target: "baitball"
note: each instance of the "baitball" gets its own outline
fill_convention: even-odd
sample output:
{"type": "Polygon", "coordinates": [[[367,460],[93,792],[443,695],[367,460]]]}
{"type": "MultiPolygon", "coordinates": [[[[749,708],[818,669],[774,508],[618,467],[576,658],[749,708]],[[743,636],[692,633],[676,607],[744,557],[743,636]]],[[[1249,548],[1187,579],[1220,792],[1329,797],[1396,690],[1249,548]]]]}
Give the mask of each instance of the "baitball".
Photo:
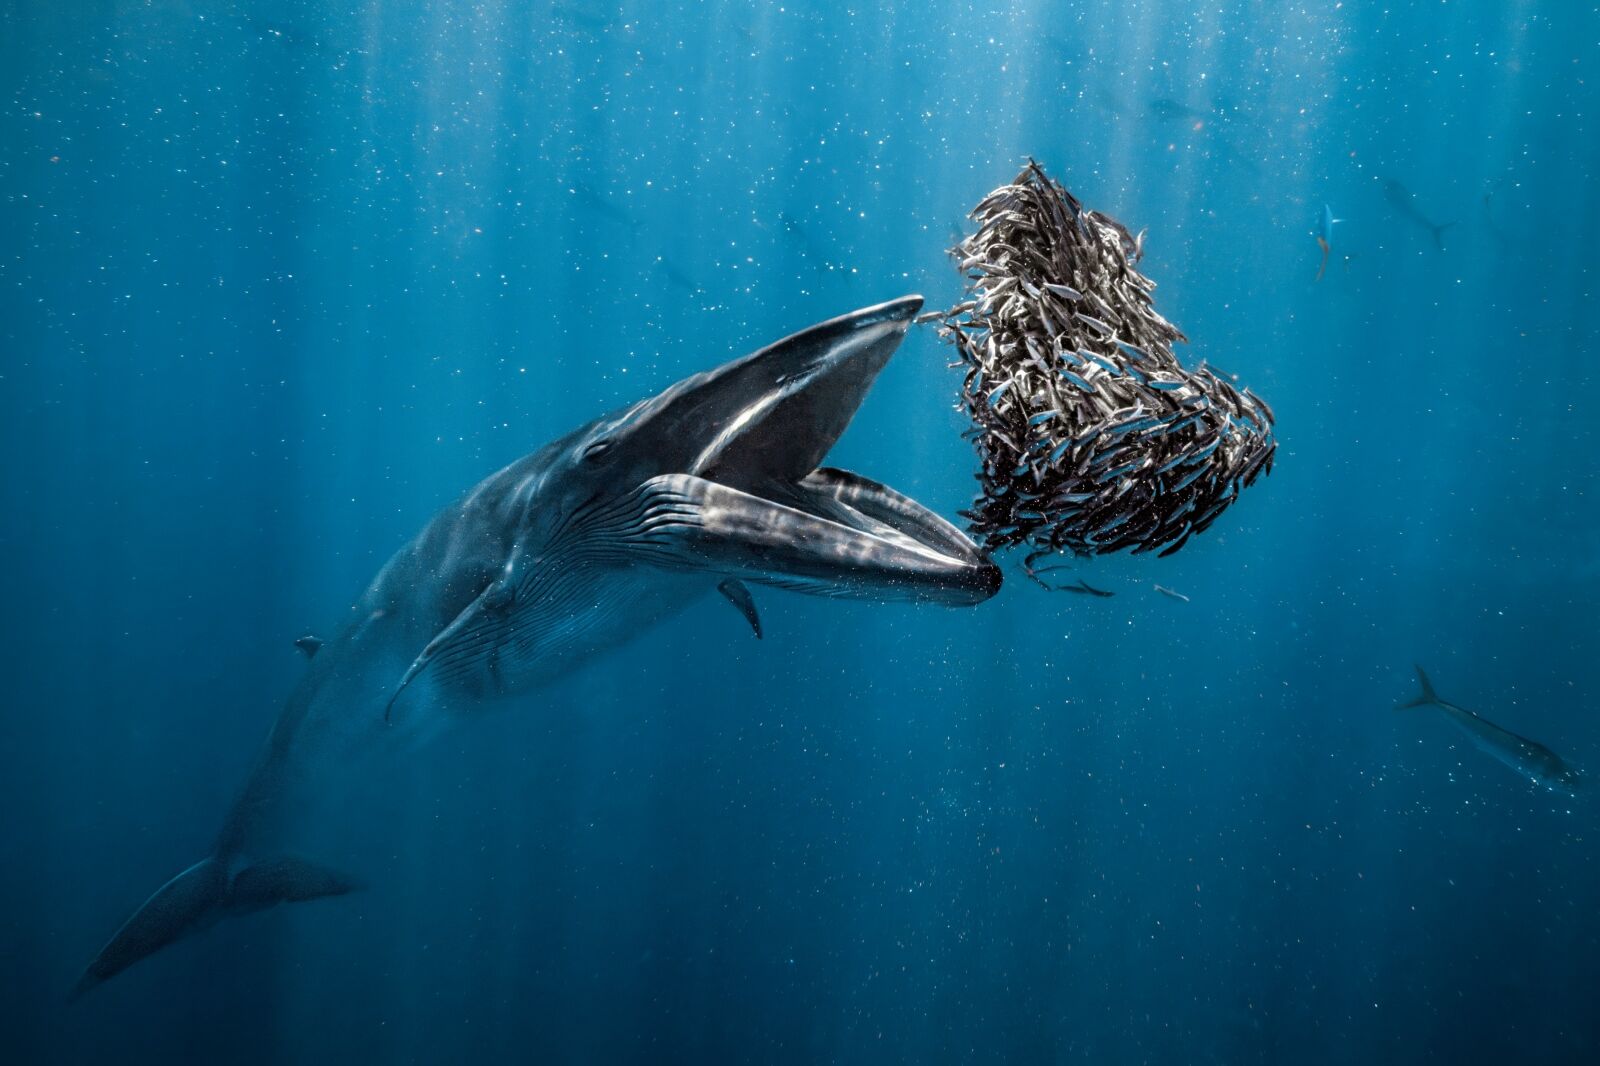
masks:
{"type": "Polygon", "coordinates": [[[971,213],[978,230],[951,250],[967,280],[966,300],[938,317],[938,332],[956,348],[964,375],[959,402],[974,424],[966,435],[978,450],[980,492],[964,516],[975,539],[987,549],[1028,548],[1026,568],[1054,552],[1086,557],[1125,550],[1170,555],[1213,524],[1247,487],[1272,469],[1275,448],[1273,411],[1261,398],[1204,365],[1188,371],[1173,354],[1172,343],[1187,339],[1152,306],[1153,283],[1137,270],[1143,243],[1118,221],[1083,205],[1032,160],[1015,180],[987,195],[971,213]]]}

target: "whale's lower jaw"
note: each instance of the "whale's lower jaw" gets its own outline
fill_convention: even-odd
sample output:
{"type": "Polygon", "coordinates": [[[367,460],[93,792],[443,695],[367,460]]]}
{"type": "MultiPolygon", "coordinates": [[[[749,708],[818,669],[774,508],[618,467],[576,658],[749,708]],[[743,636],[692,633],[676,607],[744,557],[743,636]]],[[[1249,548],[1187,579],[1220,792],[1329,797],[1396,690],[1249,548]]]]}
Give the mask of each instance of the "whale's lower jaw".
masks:
{"type": "Polygon", "coordinates": [[[774,485],[758,494],[689,475],[667,475],[650,480],[640,490],[645,514],[634,537],[641,558],[658,568],[696,570],[810,594],[890,601],[903,600],[970,606],[991,597],[1000,587],[1001,571],[957,530],[904,495],[848,472],[823,468],[794,484],[774,485]]]}

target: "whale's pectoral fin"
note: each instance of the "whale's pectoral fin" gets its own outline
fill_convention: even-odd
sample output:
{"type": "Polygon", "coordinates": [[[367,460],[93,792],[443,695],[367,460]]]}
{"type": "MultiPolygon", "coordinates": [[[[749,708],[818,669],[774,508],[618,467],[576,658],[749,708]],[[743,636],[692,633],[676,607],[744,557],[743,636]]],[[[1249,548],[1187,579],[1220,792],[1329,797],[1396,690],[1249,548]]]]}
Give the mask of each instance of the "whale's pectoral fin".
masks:
{"type": "Polygon", "coordinates": [[[747,586],[741,581],[735,578],[727,578],[718,584],[718,590],[743,616],[751,627],[756,638],[761,639],[763,635],[760,619],[753,596],[747,586]]]}
{"type": "Polygon", "coordinates": [[[334,870],[291,856],[285,856],[260,862],[243,869],[234,876],[229,891],[228,902],[231,909],[243,912],[255,911],[284,902],[295,902],[346,894],[361,887],[356,881],[334,870]]]}
{"type": "Polygon", "coordinates": [[[509,631],[516,584],[515,573],[508,568],[506,574],[489,585],[446,627],[436,635],[416,658],[401,678],[386,707],[385,720],[392,723],[395,703],[416,678],[426,670],[441,684],[476,675],[486,677],[493,686],[499,683],[498,652],[509,631]]]}
{"type": "Polygon", "coordinates": [[[629,537],[646,561],[662,566],[701,569],[740,579],[811,594],[881,600],[919,600],[958,605],[978,603],[992,595],[1000,585],[1000,571],[961,533],[916,503],[874,482],[841,471],[819,470],[795,483],[773,485],[759,495],[686,474],[661,475],[643,484],[638,522],[629,537]]]}

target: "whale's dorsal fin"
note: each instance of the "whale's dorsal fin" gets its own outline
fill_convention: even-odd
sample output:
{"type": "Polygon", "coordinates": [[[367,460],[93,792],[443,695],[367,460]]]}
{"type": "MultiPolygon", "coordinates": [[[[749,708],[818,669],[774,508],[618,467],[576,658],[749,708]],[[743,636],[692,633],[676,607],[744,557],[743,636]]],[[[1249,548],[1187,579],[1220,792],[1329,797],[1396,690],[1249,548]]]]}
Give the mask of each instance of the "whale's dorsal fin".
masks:
{"type": "Polygon", "coordinates": [[[294,642],[296,648],[300,651],[309,659],[314,657],[324,644],[323,640],[313,635],[307,635],[299,638],[294,642]]]}
{"type": "Polygon", "coordinates": [[[737,578],[728,578],[719,583],[718,590],[744,617],[751,627],[756,638],[761,639],[763,635],[762,628],[755,602],[749,588],[737,578]]]}

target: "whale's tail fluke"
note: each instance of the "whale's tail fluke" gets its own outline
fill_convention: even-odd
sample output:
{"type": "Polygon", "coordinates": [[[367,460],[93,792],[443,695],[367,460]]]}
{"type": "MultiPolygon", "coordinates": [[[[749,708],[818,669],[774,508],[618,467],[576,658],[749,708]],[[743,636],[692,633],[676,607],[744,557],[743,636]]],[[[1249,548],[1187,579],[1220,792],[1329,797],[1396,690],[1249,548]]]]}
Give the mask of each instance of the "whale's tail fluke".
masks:
{"type": "Polygon", "coordinates": [[[225,917],[257,911],[277,904],[345,894],[360,886],[339,873],[298,858],[281,857],[235,868],[212,856],[184,870],[157,890],[122,926],[81,975],[69,998],[73,999],[163,947],[210,926],[225,917]]]}

